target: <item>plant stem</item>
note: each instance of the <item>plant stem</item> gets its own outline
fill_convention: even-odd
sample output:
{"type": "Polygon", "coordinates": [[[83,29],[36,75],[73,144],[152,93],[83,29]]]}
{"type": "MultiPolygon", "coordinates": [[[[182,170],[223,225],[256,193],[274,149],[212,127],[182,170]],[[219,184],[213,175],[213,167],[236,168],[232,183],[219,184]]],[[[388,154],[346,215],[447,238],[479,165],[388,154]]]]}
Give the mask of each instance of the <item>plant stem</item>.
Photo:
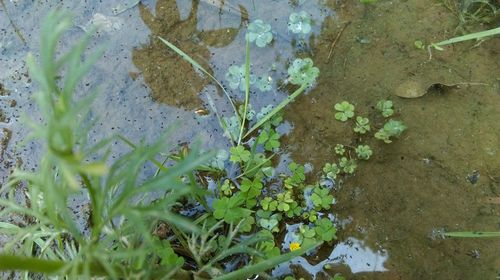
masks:
{"type": "Polygon", "coordinates": [[[243,139],[250,135],[250,134],[261,126],[271,118],[285,107],[303,92],[307,86],[307,84],[302,84],[299,89],[298,89],[284,100],[275,108],[257,123],[249,130],[247,132],[243,137],[243,139]]]}
{"type": "Polygon", "coordinates": [[[237,144],[239,146],[241,142],[243,134],[246,118],[248,107],[249,96],[250,78],[250,43],[248,39],[246,41],[246,49],[245,54],[246,52],[245,65],[245,99],[243,116],[241,118],[241,122],[240,131],[237,144]]]}

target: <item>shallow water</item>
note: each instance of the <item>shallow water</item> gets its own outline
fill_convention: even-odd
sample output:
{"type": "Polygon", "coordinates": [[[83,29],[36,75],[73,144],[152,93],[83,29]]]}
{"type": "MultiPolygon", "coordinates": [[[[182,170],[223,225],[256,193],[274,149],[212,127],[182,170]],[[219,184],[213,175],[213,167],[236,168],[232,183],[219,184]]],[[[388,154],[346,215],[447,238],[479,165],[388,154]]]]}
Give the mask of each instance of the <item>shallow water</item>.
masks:
{"type": "MultiPolygon", "coordinates": [[[[334,210],[339,219],[347,221],[340,230],[337,247],[323,247],[316,258],[309,258],[303,266],[323,279],[340,271],[350,279],[494,279],[500,275],[500,239],[442,239],[438,231],[484,230],[500,231],[499,204],[486,203],[485,198],[500,197],[500,93],[499,66],[500,38],[490,39],[476,46],[472,43],[458,44],[441,52],[434,51],[431,61],[427,52],[414,48],[414,41],[436,42],[456,35],[457,18],[436,0],[381,1],[368,7],[356,1],[239,1],[229,1],[233,7],[220,10],[210,0],[200,1],[196,14],[192,14],[193,2],[187,0],[143,1],[144,6],[136,6],[117,15],[112,10],[126,2],[113,0],[102,3],[76,3],[66,0],[63,6],[73,11],[76,23],[84,29],[97,20],[106,23],[92,42],[96,45],[109,42],[108,51],[84,82],[83,91],[98,84],[102,94],[95,103],[94,114],[101,119],[91,136],[97,138],[119,132],[134,140],[156,138],[166,127],[180,122],[182,127],[172,137],[173,144],[191,141],[195,137],[202,138],[206,149],[227,146],[213,112],[205,117],[193,113],[198,108],[212,109],[206,104],[209,95],[222,114],[231,115],[231,107],[211,83],[150,36],[163,36],[180,46],[223,82],[228,67],[233,64],[242,65],[244,60],[244,31],[238,5],[245,6],[250,21],[259,18],[272,24],[275,38],[272,46],[261,49],[253,46],[251,52],[252,70],[257,75],[268,73],[275,83],[286,78],[284,74],[288,62],[295,57],[311,57],[321,72],[317,85],[287,109],[286,119],[293,128],[286,138],[286,151],[295,161],[312,164],[314,176],[325,163],[334,160],[333,146],[338,143],[354,145],[360,142],[371,144],[375,155],[367,162],[361,163],[355,176],[344,178],[336,195],[337,201],[334,210]],[[408,129],[401,139],[387,145],[370,137],[357,137],[352,131],[352,125],[336,122],[332,108],[335,103],[346,100],[354,104],[357,112],[369,117],[376,126],[383,122],[373,107],[382,98],[392,98],[397,109],[396,118],[404,121],[408,129]],[[430,92],[419,99],[402,99],[393,95],[397,87],[410,79],[428,85],[435,83],[453,84],[462,83],[460,87],[430,92]],[[312,34],[301,41],[287,31],[288,14],[303,10],[310,13],[314,21],[312,34]],[[323,269],[323,260],[338,257],[333,253],[346,255],[348,259],[333,261],[332,269],[323,269]],[[474,185],[466,179],[475,171],[479,171],[479,179],[474,185]],[[334,45],[335,37],[349,23],[334,45]],[[273,63],[276,70],[268,72],[273,63]]],[[[34,143],[20,149],[15,146],[27,134],[18,117],[27,110],[36,119],[30,95],[34,90],[23,61],[28,51],[37,53],[39,20],[52,8],[46,3],[19,0],[4,2],[13,23],[26,40],[25,45],[0,6],[0,69],[0,82],[5,90],[0,91],[0,138],[2,144],[0,176],[5,177],[18,158],[29,168],[35,167],[30,160],[40,147],[34,143]]],[[[257,91],[251,93],[252,106],[256,108],[279,102],[290,88],[283,87],[266,93],[257,91]]],[[[82,29],[76,28],[66,38],[69,42],[82,34],[82,29]]],[[[292,265],[294,273],[304,274],[304,270],[292,265]]],[[[232,91],[234,98],[242,98],[242,92],[232,91]]]]}

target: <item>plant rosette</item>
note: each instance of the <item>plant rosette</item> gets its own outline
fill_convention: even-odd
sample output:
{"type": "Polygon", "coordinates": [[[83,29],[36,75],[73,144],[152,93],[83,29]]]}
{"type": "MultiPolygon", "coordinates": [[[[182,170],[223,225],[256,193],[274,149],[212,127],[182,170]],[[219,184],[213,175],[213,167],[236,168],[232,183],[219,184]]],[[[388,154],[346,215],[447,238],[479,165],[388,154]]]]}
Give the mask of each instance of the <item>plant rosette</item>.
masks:
{"type": "Polygon", "coordinates": [[[341,103],[337,103],[334,105],[334,109],[338,112],[336,113],[335,114],[335,118],[340,121],[344,122],[353,117],[354,117],[354,109],[355,109],[354,105],[353,105],[346,101],[342,101],[341,103]]]}
{"type": "Polygon", "coordinates": [[[258,47],[264,47],[269,44],[272,40],[273,39],[273,35],[271,31],[271,25],[263,22],[262,20],[258,19],[249,24],[246,36],[246,39],[250,42],[255,42],[258,47]]]}

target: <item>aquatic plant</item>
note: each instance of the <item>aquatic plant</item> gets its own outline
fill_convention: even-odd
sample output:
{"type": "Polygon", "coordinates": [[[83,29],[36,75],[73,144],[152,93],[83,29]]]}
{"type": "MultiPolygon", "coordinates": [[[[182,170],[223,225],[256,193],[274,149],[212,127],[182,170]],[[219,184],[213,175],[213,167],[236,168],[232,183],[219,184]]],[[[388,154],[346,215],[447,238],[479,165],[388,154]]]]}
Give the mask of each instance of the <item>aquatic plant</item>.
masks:
{"type": "Polygon", "coordinates": [[[369,120],[368,118],[360,117],[362,116],[357,116],[355,126],[353,130],[357,133],[361,134],[365,134],[366,132],[370,131],[370,127],[369,120]]]}
{"type": "Polygon", "coordinates": [[[342,121],[346,121],[354,116],[354,109],[355,109],[354,105],[353,105],[346,101],[342,101],[341,103],[337,103],[334,105],[334,109],[338,112],[336,113],[335,114],[335,118],[338,120],[342,121]]]}
{"type": "Polygon", "coordinates": [[[357,164],[355,160],[353,159],[349,159],[346,157],[342,157],[339,162],[339,166],[342,170],[344,172],[347,174],[353,174],[357,167],[357,164]]]}
{"type": "Polygon", "coordinates": [[[260,91],[265,92],[270,91],[272,88],[273,82],[272,78],[268,75],[263,75],[259,77],[258,77],[255,83],[257,87],[260,91]]]}
{"type": "Polygon", "coordinates": [[[335,153],[339,155],[343,155],[345,152],[345,146],[341,144],[336,144],[336,146],[334,148],[335,153]]]}
{"type": "Polygon", "coordinates": [[[369,145],[358,145],[355,150],[356,153],[358,158],[360,159],[367,160],[370,158],[373,153],[369,145]]]}
{"type": "Polygon", "coordinates": [[[392,116],[394,113],[393,102],[390,100],[380,100],[376,105],[376,109],[380,111],[385,118],[392,116]]]}
{"type": "MultiPolygon", "coordinates": [[[[242,166],[242,177],[221,180],[215,185],[220,186],[220,192],[214,192],[212,207],[207,204],[207,186],[199,187],[203,183],[200,174],[214,174],[213,178],[220,178],[228,154],[201,153],[195,143],[177,153],[165,153],[170,133],[165,133],[156,142],[135,144],[123,136],[107,139],[94,145],[89,144],[87,119],[95,93],[76,99],[74,93],[78,83],[102,52],[102,48],[96,54],[83,55],[88,46],[90,34],[63,55],[57,55],[57,44],[63,33],[71,24],[69,17],[59,12],[52,12],[42,26],[41,62],[39,67],[32,56],[27,59],[31,77],[40,83],[40,93],[34,95],[43,118],[43,124],[33,124],[33,137],[43,142],[46,148],[36,171],[15,170],[8,183],[1,188],[8,195],[0,197],[0,217],[4,222],[13,217],[24,217],[29,223],[0,222],[0,234],[10,237],[0,253],[0,270],[20,270],[72,279],[108,278],[113,279],[145,278],[202,279],[243,279],[260,273],[303,253],[320,244],[303,245],[298,250],[283,254],[276,250],[273,234],[255,233],[240,239],[240,234],[250,232],[256,226],[252,209],[257,203],[256,199],[261,193],[261,181],[270,158],[240,145],[230,151],[230,161],[242,166]],[[88,224],[82,228],[67,203],[76,195],[88,196],[89,213],[83,213],[88,224]],[[243,268],[232,271],[225,271],[223,261],[234,255],[245,255],[249,261],[243,268]],[[130,151],[111,162],[108,151],[115,138],[130,146],[130,151]],[[200,206],[201,215],[189,216],[177,215],[179,204],[200,206]],[[154,176],[148,176],[143,167],[151,164],[158,169],[154,176]],[[19,185],[23,185],[26,199],[19,201],[19,185]],[[188,271],[182,265],[189,260],[193,264],[188,271]],[[238,180],[240,190],[236,188],[232,181],[238,180]],[[157,160],[158,156],[166,157],[163,163],[157,160]]],[[[248,109],[242,115],[246,119],[248,109]]]]}
{"type": "MultiPolygon", "coordinates": [[[[238,89],[242,91],[245,91],[245,66],[243,65],[239,66],[235,65],[233,65],[229,67],[228,71],[225,76],[226,79],[229,83],[230,88],[234,89],[238,89]]],[[[254,75],[250,75],[249,81],[250,85],[255,83],[256,80],[254,75]]]]}
{"type": "Polygon", "coordinates": [[[272,40],[273,39],[273,35],[271,31],[271,25],[263,22],[262,20],[258,19],[248,25],[247,33],[246,35],[246,39],[250,42],[255,42],[258,47],[264,47],[269,44],[272,40]]]}
{"type": "Polygon", "coordinates": [[[298,34],[308,34],[311,30],[311,19],[309,15],[309,14],[304,11],[302,11],[298,13],[291,13],[289,17],[288,25],[288,29],[292,32],[298,34]]]}
{"type": "Polygon", "coordinates": [[[390,143],[392,142],[391,137],[398,137],[406,130],[406,126],[400,121],[392,120],[392,119],[385,123],[383,128],[379,129],[375,134],[375,138],[382,140],[386,143],[390,143]]]}
{"type": "Polygon", "coordinates": [[[327,242],[331,241],[336,238],[336,228],[333,224],[332,221],[327,218],[322,218],[315,221],[315,230],[316,234],[319,239],[327,242]]]}
{"type": "Polygon", "coordinates": [[[340,170],[337,164],[335,163],[326,163],[322,170],[326,175],[326,177],[332,180],[335,180],[337,175],[340,173],[340,170]]]}
{"type": "Polygon", "coordinates": [[[315,82],[317,77],[319,74],[319,69],[313,65],[313,61],[309,58],[301,59],[297,57],[292,63],[288,69],[289,79],[290,82],[295,85],[311,85],[315,82]]]}

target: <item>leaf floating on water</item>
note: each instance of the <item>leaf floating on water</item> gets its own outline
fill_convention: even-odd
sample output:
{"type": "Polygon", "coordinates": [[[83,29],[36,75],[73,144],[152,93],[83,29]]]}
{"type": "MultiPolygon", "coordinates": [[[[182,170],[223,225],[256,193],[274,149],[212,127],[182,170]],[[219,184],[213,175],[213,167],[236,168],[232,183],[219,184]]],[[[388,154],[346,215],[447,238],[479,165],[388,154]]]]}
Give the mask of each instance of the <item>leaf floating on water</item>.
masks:
{"type": "Polygon", "coordinates": [[[400,97],[407,98],[417,98],[422,96],[426,94],[427,92],[427,87],[425,86],[420,82],[414,80],[410,80],[403,83],[399,86],[396,88],[395,95],[400,97]]]}

